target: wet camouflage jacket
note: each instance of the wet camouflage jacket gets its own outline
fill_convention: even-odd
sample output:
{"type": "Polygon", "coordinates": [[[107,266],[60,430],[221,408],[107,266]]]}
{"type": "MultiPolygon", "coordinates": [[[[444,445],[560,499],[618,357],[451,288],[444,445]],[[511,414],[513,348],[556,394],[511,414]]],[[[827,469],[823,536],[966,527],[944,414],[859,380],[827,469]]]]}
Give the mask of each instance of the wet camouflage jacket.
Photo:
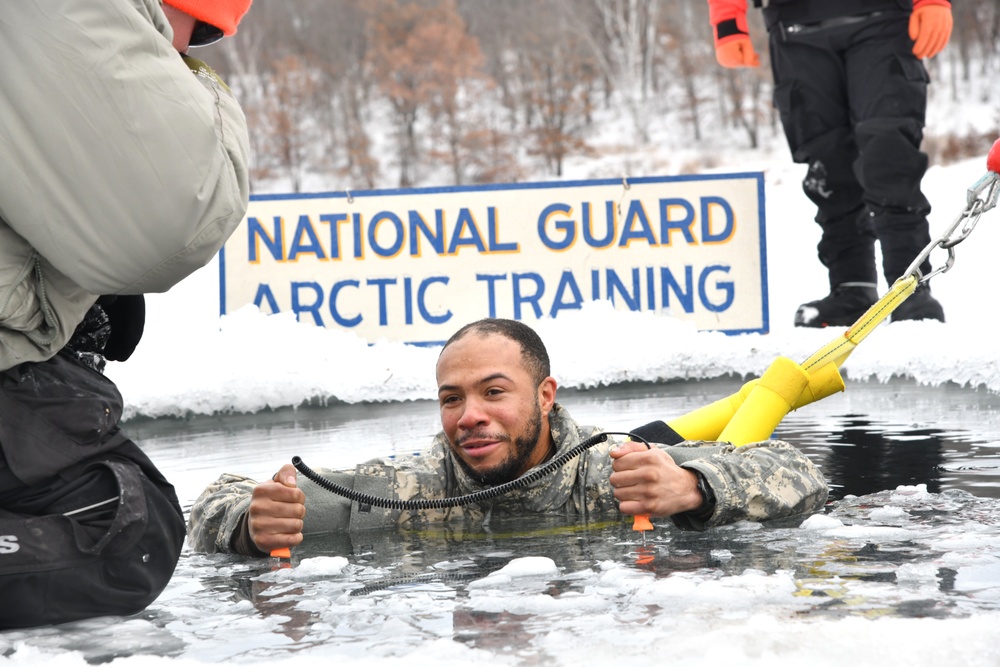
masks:
{"type": "MultiPolygon", "coordinates": [[[[298,481],[306,497],[305,534],[399,526],[416,529],[432,522],[481,521],[490,514],[543,513],[585,518],[618,512],[609,479],[612,461],[608,453],[615,443],[609,440],[586,450],[556,471],[514,491],[480,504],[441,510],[405,511],[362,506],[324,489],[300,475],[298,481]]],[[[716,510],[704,523],[684,514],[673,517],[677,526],[698,529],[745,520],[761,521],[817,511],[825,504],[828,488],[818,469],[796,448],[778,440],[737,447],[721,443],[689,442],[663,447],[680,466],[700,471],[716,495],[716,510]]],[[[468,477],[456,463],[443,432],[438,434],[428,452],[403,458],[373,460],[360,464],[352,471],[314,470],[335,483],[375,496],[402,499],[433,499],[464,495],[486,488],[468,477]]],[[[188,531],[189,546],[195,551],[231,552],[234,532],[243,529],[241,520],[250,503],[255,480],[226,473],[203,491],[191,509],[188,531]]],[[[563,407],[556,405],[549,417],[557,457],[603,429],[577,424],[563,407]]]]}

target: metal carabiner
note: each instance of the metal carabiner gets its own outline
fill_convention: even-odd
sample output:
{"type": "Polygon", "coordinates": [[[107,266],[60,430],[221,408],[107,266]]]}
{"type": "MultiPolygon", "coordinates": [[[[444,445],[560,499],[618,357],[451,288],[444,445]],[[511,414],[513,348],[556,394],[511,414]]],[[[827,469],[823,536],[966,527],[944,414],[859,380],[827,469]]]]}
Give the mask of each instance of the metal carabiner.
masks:
{"type": "MultiPolygon", "coordinates": [[[[919,269],[919,264],[913,264],[903,276],[914,275],[918,278],[919,284],[927,283],[933,277],[939,274],[949,271],[953,266],[955,262],[955,254],[954,245],[949,246],[945,246],[943,241],[939,241],[935,244],[941,247],[947,250],[948,255],[947,259],[943,265],[933,269],[926,275],[922,275],[922,273],[919,269]]],[[[928,255],[934,244],[924,252],[928,255]]]]}
{"type": "Polygon", "coordinates": [[[971,209],[977,201],[982,201],[983,207],[979,213],[992,209],[996,205],[1000,196],[1000,174],[990,171],[983,175],[967,192],[967,205],[971,209]],[[987,189],[989,190],[984,199],[979,196],[987,189]]]}
{"type": "Polygon", "coordinates": [[[914,260],[902,276],[915,276],[922,285],[938,274],[946,272],[953,267],[955,259],[955,247],[969,236],[976,226],[981,215],[996,206],[1000,197],[1000,174],[996,169],[1000,163],[1000,138],[994,144],[987,160],[987,167],[989,171],[967,190],[967,206],[942,236],[928,244],[914,260]],[[923,275],[919,267],[937,246],[948,251],[948,257],[944,265],[923,275]],[[958,235],[953,237],[955,230],[965,221],[958,235]]]}
{"type": "MultiPolygon", "coordinates": [[[[965,231],[963,236],[952,241],[951,236],[968,214],[968,209],[957,216],[942,236],[931,241],[915,258],[902,276],[915,276],[921,284],[927,282],[931,277],[949,270],[954,263],[955,256],[954,247],[966,237],[971,230],[965,231]],[[939,247],[948,251],[948,258],[944,266],[933,270],[924,276],[919,267],[930,255],[932,251],[939,247]]],[[[977,199],[977,204],[982,204],[977,199]]],[[[973,204],[972,208],[977,207],[973,204]]]]}
{"type": "Polygon", "coordinates": [[[940,246],[945,249],[953,247],[967,238],[975,228],[984,210],[985,205],[983,199],[976,199],[963,213],[941,241],[940,246]],[[966,221],[957,237],[950,237],[955,229],[963,219],[966,221]]]}

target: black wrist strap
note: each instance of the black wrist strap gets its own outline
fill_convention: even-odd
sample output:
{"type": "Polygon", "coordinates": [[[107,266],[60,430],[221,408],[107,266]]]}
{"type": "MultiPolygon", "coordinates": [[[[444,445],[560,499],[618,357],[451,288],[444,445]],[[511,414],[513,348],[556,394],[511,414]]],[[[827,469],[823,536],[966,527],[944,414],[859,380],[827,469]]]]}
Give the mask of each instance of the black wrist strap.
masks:
{"type": "Polygon", "coordinates": [[[248,519],[249,511],[246,511],[241,517],[238,525],[234,531],[230,539],[230,547],[234,553],[255,557],[267,557],[269,554],[259,549],[250,537],[248,519]]]}
{"type": "Polygon", "coordinates": [[[697,470],[693,470],[697,478],[697,488],[702,498],[702,504],[698,509],[691,512],[692,515],[700,521],[706,521],[711,518],[715,511],[717,502],[714,492],[708,484],[703,474],[697,470]]]}

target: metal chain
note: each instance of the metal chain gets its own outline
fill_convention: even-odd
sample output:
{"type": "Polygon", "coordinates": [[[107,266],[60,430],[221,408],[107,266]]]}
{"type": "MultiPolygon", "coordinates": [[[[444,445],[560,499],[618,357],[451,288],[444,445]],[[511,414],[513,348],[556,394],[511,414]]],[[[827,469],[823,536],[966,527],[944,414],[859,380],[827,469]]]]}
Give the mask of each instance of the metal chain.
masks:
{"type": "Polygon", "coordinates": [[[1000,173],[989,171],[967,191],[967,206],[941,237],[933,241],[916,257],[902,277],[916,276],[921,284],[930,280],[935,275],[949,271],[954,264],[955,256],[954,247],[967,238],[976,226],[982,214],[996,206],[1000,195],[1000,173]],[[948,251],[948,257],[944,265],[933,270],[924,276],[919,267],[928,257],[932,251],[939,247],[948,251]],[[961,230],[955,234],[961,225],[961,230]]]}

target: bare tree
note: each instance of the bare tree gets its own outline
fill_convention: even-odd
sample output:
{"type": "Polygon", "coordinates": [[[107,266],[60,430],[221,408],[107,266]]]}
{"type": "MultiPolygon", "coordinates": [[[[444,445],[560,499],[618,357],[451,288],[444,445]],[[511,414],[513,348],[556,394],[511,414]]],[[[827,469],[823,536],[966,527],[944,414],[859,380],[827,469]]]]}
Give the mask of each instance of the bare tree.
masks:
{"type": "Polygon", "coordinates": [[[690,124],[695,141],[702,141],[702,119],[703,107],[710,97],[707,93],[707,79],[705,72],[716,65],[711,38],[706,39],[708,22],[707,3],[692,3],[687,0],[669,0],[667,16],[662,17],[660,30],[663,59],[672,66],[668,67],[671,76],[681,88],[686,109],[683,113],[683,119],[690,124]]]}
{"type": "Polygon", "coordinates": [[[313,113],[316,86],[316,76],[299,57],[289,55],[276,62],[268,102],[267,127],[270,131],[271,144],[276,163],[290,182],[293,193],[301,191],[302,180],[308,170],[317,165],[311,158],[311,151],[318,144],[315,140],[318,134],[313,113]]]}
{"type": "MultiPolygon", "coordinates": [[[[696,0],[292,0],[282,3],[255,3],[234,37],[197,53],[218,70],[242,102],[250,127],[253,184],[287,177],[301,186],[304,173],[316,173],[362,187],[378,187],[393,179],[406,186],[441,178],[455,183],[521,179],[532,172],[532,160],[538,158],[550,173],[563,174],[567,157],[587,154],[600,123],[623,109],[637,145],[648,141],[655,122],[688,129],[694,140],[739,132],[751,147],[760,146],[766,126],[777,127],[767,66],[733,73],[716,64],[705,2],[696,0]],[[385,136],[396,141],[387,152],[379,143],[385,136]]],[[[1000,1],[964,0],[953,7],[955,26],[948,49],[927,63],[935,82],[930,95],[950,94],[957,101],[975,94],[980,102],[996,99],[995,88],[969,85],[980,77],[1000,74],[1000,1]]],[[[984,134],[995,133],[1000,117],[966,130],[944,127],[929,136],[943,160],[981,149],[984,134]]],[[[757,50],[766,58],[765,33],[759,10],[749,10],[748,19],[757,50]]]]}
{"type": "Polygon", "coordinates": [[[631,118],[637,141],[640,145],[648,143],[652,111],[649,94],[652,88],[652,63],[655,57],[660,0],[592,0],[603,34],[596,35],[579,10],[579,2],[563,0],[567,14],[576,20],[580,33],[586,37],[591,45],[596,62],[608,80],[612,82],[631,118]]]}

